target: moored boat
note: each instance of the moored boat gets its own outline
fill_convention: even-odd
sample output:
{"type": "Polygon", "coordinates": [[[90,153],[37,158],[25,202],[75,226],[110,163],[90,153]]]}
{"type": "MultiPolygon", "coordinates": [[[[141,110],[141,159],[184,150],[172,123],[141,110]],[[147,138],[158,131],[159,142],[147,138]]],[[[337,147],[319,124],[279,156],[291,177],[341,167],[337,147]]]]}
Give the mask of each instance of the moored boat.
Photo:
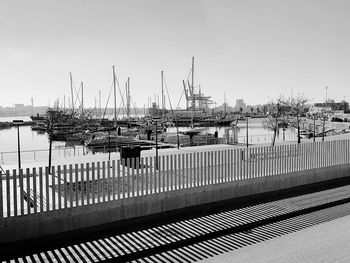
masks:
{"type": "Polygon", "coordinates": [[[118,146],[116,147],[122,146],[126,144],[131,144],[135,142],[136,138],[135,137],[125,136],[119,136],[112,134],[101,134],[97,135],[92,135],[92,137],[85,142],[85,145],[89,147],[89,146],[97,147],[114,146],[118,146]]]}

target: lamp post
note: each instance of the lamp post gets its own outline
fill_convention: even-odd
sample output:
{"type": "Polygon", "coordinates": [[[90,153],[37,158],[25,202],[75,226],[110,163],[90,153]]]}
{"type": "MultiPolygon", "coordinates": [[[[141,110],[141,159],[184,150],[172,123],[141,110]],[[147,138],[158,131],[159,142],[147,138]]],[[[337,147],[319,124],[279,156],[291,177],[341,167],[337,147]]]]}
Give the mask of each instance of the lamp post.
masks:
{"type": "Polygon", "coordinates": [[[248,117],[246,117],[246,143],[247,149],[249,145],[248,140],[249,133],[248,132],[248,117]]]}
{"type": "Polygon", "coordinates": [[[158,141],[157,126],[157,121],[155,121],[155,133],[156,149],[156,161],[155,165],[157,170],[158,170],[158,141]]]}
{"type": "Polygon", "coordinates": [[[17,139],[18,149],[17,147],[18,155],[18,170],[22,169],[21,168],[21,164],[20,147],[20,138],[19,127],[21,123],[22,125],[23,121],[24,120],[13,120],[13,124],[17,126],[17,139]]]}
{"type": "Polygon", "coordinates": [[[316,132],[316,126],[315,119],[315,115],[313,115],[313,142],[315,142],[316,132]]]}

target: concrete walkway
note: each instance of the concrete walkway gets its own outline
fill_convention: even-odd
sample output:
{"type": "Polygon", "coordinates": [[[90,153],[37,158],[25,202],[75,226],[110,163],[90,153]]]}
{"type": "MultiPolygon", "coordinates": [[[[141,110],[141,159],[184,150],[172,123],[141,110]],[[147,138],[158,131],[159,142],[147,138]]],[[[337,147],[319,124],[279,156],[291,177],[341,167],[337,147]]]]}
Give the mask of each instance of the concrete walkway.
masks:
{"type": "Polygon", "coordinates": [[[306,229],[301,231],[282,236],[236,250],[210,258],[200,262],[205,262],[220,263],[224,262],[247,263],[261,263],[274,262],[283,263],[308,262],[312,263],[317,262],[350,262],[350,251],[349,247],[350,241],[350,216],[346,216],[341,218],[306,229]]]}

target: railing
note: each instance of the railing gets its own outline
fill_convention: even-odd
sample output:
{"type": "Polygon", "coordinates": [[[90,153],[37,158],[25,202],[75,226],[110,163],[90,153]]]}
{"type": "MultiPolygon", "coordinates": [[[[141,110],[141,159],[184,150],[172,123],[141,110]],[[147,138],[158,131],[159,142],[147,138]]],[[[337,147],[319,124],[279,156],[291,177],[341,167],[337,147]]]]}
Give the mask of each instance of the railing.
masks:
{"type": "Polygon", "coordinates": [[[241,149],[236,149],[179,154],[164,155],[157,158],[153,157],[86,163],[53,167],[50,174],[47,167],[43,167],[23,170],[6,171],[4,175],[0,170],[2,181],[0,185],[0,193],[2,197],[0,204],[0,218],[9,217],[14,217],[57,210],[85,206],[117,200],[150,195],[204,186],[279,174],[283,174],[318,168],[350,163],[350,140],[341,140],[302,144],[256,147],[241,149]]]}
{"type": "MultiPolygon", "coordinates": [[[[52,159],[61,158],[68,158],[74,156],[82,156],[88,153],[90,151],[84,146],[77,146],[73,147],[64,147],[56,148],[52,149],[52,159]]],[[[49,149],[41,149],[37,150],[21,150],[21,161],[25,162],[30,161],[47,160],[49,155],[49,149]]],[[[16,163],[18,160],[18,151],[12,151],[10,152],[0,152],[0,160],[2,164],[7,164],[16,163]]]]}
{"type": "MultiPolygon", "coordinates": [[[[272,142],[274,134],[266,134],[264,135],[252,135],[248,136],[248,143],[256,144],[259,143],[268,143],[272,142]]],[[[287,133],[283,134],[281,133],[276,136],[276,141],[296,140],[297,138],[297,134],[295,133],[287,133]]],[[[247,137],[245,136],[238,136],[238,143],[246,143],[247,141],[247,137]]],[[[233,139],[230,140],[233,141],[233,139]]]]}

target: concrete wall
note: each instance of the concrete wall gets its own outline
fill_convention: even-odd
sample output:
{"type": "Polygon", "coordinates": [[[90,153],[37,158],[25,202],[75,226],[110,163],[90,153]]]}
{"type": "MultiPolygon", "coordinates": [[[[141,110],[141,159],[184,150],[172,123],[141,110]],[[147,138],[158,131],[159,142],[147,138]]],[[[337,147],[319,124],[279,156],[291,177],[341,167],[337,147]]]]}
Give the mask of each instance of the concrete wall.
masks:
{"type": "Polygon", "coordinates": [[[46,236],[52,234],[56,234],[123,220],[160,213],[182,208],[257,194],[265,193],[278,190],[345,177],[350,176],[350,164],[347,164],[292,173],[257,178],[232,182],[180,190],[157,194],[120,200],[85,206],[65,209],[16,217],[5,218],[0,221],[0,243],[4,243],[18,241],[46,236]]]}

